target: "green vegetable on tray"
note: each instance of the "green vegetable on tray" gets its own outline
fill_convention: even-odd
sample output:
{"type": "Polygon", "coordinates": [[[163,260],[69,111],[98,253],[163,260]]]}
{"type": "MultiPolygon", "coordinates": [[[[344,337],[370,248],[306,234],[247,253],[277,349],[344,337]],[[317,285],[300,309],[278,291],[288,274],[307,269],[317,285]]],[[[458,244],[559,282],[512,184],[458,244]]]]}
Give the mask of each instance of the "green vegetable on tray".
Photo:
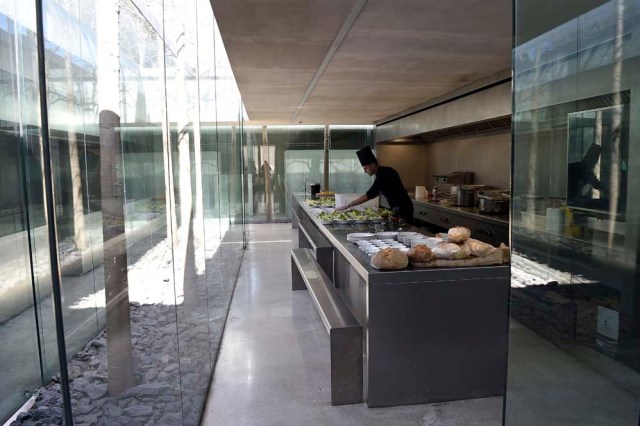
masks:
{"type": "Polygon", "coordinates": [[[304,202],[310,207],[334,207],[335,205],[335,198],[322,197],[318,199],[308,199],[304,202]]]}
{"type": "Polygon", "coordinates": [[[383,220],[383,217],[389,215],[391,211],[384,209],[373,209],[369,208],[365,210],[360,210],[340,211],[328,212],[324,211],[317,214],[318,218],[323,222],[338,221],[343,221],[343,222],[351,220],[362,221],[379,221],[383,220]]]}

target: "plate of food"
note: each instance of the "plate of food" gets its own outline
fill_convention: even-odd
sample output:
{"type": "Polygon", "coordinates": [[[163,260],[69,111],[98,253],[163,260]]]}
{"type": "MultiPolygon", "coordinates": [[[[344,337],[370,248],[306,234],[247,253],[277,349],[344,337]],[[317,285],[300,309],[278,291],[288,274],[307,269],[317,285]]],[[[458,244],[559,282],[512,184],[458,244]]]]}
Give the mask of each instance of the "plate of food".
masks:
{"type": "Polygon", "coordinates": [[[330,225],[334,223],[334,214],[331,212],[327,212],[323,211],[318,214],[318,218],[321,222],[322,224],[326,225],[330,225]]]}
{"type": "Polygon", "coordinates": [[[335,224],[342,225],[346,225],[350,224],[350,219],[347,213],[342,211],[338,211],[333,213],[332,213],[335,224]]]}
{"type": "Polygon", "coordinates": [[[365,211],[356,210],[352,210],[348,213],[350,218],[354,223],[359,224],[364,224],[369,223],[370,220],[368,216],[365,211]]]}

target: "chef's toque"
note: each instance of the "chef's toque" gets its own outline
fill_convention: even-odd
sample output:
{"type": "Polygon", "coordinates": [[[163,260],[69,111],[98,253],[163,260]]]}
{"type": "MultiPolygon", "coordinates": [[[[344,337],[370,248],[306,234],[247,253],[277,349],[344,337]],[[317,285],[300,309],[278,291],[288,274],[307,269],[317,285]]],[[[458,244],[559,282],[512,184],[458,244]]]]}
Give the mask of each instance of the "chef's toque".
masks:
{"type": "Polygon", "coordinates": [[[367,146],[357,151],[356,153],[360,162],[361,166],[365,166],[373,163],[377,164],[377,160],[375,156],[370,147],[367,146]]]}

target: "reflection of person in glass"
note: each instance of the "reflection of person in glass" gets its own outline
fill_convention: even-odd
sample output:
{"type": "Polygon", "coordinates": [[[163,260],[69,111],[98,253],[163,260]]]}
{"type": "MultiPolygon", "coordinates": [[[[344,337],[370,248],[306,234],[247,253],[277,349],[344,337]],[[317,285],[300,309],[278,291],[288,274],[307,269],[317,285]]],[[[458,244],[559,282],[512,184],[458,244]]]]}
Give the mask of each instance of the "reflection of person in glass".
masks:
{"type": "Polygon", "coordinates": [[[407,223],[411,223],[413,216],[413,204],[405,188],[397,171],[393,168],[379,165],[375,156],[368,146],[357,151],[356,153],[365,173],[371,176],[375,175],[375,179],[371,187],[367,192],[345,206],[337,210],[344,210],[356,206],[376,197],[381,194],[385,196],[390,206],[391,210],[404,219],[407,223]]]}
{"type": "Polygon", "coordinates": [[[568,171],[569,179],[568,186],[568,190],[570,197],[576,200],[592,200],[591,189],[595,189],[604,193],[608,190],[602,185],[600,180],[596,175],[594,170],[600,156],[602,150],[600,145],[593,143],[581,161],[568,164],[568,171]]]}

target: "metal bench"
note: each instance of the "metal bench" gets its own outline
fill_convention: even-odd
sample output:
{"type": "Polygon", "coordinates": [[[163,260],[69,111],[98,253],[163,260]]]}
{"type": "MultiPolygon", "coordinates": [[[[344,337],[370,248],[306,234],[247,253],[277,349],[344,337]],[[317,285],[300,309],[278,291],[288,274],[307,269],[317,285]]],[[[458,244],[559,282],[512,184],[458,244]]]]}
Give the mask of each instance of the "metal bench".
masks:
{"type": "Polygon", "coordinates": [[[331,405],[337,405],[363,402],[363,353],[362,328],[352,313],[341,298],[328,276],[320,267],[314,257],[311,249],[305,248],[292,249],[291,256],[292,290],[299,290],[308,289],[312,299],[320,315],[322,321],[330,337],[331,377],[331,405]]]}

